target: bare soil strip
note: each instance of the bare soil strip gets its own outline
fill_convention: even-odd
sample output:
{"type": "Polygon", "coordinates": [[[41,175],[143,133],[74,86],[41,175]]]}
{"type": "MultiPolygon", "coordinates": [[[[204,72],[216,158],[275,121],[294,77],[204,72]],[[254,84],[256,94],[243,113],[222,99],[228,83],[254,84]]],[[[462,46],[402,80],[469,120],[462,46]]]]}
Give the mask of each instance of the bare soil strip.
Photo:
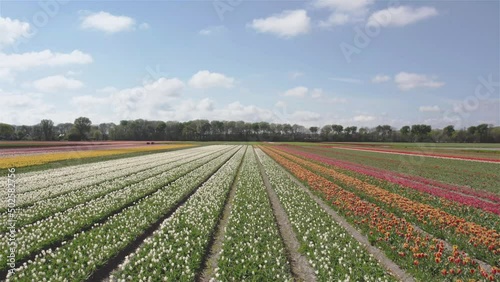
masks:
{"type": "Polygon", "coordinates": [[[303,281],[312,282],[317,281],[314,270],[309,263],[306,257],[298,251],[300,244],[286,213],[282,206],[276,193],[273,189],[265,170],[260,161],[256,153],[259,168],[262,176],[276,221],[282,238],[284,242],[289,261],[290,261],[292,273],[296,281],[303,281]]]}
{"type": "MultiPolygon", "coordinates": [[[[203,270],[199,277],[198,281],[209,281],[214,274],[214,270],[218,267],[218,261],[220,257],[226,228],[229,222],[229,218],[231,213],[233,201],[236,193],[236,189],[239,177],[241,173],[241,168],[244,161],[244,157],[243,156],[236,175],[227,198],[226,203],[219,222],[216,229],[212,244],[209,248],[208,254],[203,264],[202,268],[203,270]]],[[[248,150],[248,145],[245,150],[244,156],[246,155],[246,150],[248,150]]]]}
{"type": "Polygon", "coordinates": [[[410,282],[414,282],[415,280],[411,275],[407,273],[385,255],[383,251],[374,246],[370,245],[368,238],[362,234],[349,223],[322,200],[322,199],[315,195],[297,179],[287,171],[284,168],[283,170],[287,173],[291,179],[295,182],[314,200],[338,223],[355,239],[363,245],[365,246],[366,250],[376,258],[381,264],[383,266],[398,279],[401,281],[410,282]]]}

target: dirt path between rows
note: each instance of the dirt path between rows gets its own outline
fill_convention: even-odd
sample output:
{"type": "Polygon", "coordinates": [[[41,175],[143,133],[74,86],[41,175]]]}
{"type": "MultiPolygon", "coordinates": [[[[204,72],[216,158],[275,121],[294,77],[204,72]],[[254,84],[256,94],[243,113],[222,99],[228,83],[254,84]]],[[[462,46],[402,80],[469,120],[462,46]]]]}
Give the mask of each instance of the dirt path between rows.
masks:
{"type": "Polygon", "coordinates": [[[314,270],[309,263],[306,257],[299,252],[300,244],[294,232],[291,224],[286,213],[281,204],[277,195],[273,189],[265,170],[257,154],[256,155],[262,178],[264,182],[271,205],[279,230],[284,242],[291,266],[292,273],[296,281],[302,281],[313,282],[317,281],[314,270]]]}
{"type": "Polygon", "coordinates": [[[376,258],[380,263],[384,267],[398,279],[401,281],[410,282],[414,282],[415,280],[411,275],[407,273],[385,255],[383,251],[374,246],[370,245],[368,238],[362,234],[349,223],[341,216],[323,201],[322,199],[315,195],[297,179],[285,169],[283,169],[295,183],[296,183],[315,201],[340,225],[355,239],[363,245],[365,246],[366,250],[376,258]]]}

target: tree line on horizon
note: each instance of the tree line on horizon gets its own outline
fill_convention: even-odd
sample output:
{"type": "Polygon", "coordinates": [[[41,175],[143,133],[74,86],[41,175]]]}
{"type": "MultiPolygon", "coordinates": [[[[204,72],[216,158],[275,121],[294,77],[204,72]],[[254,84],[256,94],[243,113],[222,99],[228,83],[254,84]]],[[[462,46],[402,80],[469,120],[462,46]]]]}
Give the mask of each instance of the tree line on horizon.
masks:
{"type": "Polygon", "coordinates": [[[352,126],[345,127],[337,124],[327,125],[320,127],[314,126],[307,128],[298,124],[258,122],[203,120],[202,119],[183,122],[173,121],[151,121],[142,119],[132,120],[122,120],[119,124],[109,123],[93,124],[88,117],[79,117],[72,123],[63,123],[54,125],[53,121],[46,119],[35,125],[23,125],[19,126],[0,123],[0,140],[51,141],[61,140],[72,141],[101,141],[105,140],[128,141],[269,141],[273,142],[296,141],[321,142],[319,141],[345,142],[439,142],[500,143],[500,127],[486,124],[457,129],[452,124],[442,129],[433,129],[430,125],[418,124],[404,126],[398,129],[388,125],[379,125],[373,128],[352,126]]]}

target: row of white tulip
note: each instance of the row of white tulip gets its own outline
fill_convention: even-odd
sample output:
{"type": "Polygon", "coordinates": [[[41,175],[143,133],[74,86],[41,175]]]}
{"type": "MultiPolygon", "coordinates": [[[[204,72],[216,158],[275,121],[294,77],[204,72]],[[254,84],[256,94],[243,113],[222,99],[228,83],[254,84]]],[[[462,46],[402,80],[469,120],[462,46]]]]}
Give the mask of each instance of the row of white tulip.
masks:
{"type": "MultiPolygon", "coordinates": [[[[171,211],[180,201],[191,193],[230,159],[239,147],[234,146],[228,153],[214,159],[174,181],[162,189],[159,189],[154,193],[137,201],[134,205],[128,207],[108,219],[104,223],[96,224],[88,231],[77,233],[72,240],[53,250],[41,253],[33,260],[20,266],[15,273],[7,277],[7,281],[85,281],[96,269],[104,264],[131,243],[149,227],[171,211]]],[[[147,186],[152,184],[143,184],[147,186]]]]}
{"type": "Polygon", "coordinates": [[[259,149],[257,149],[257,154],[270,180],[272,187],[276,193],[287,215],[301,245],[300,251],[306,256],[315,271],[318,281],[374,281],[390,281],[394,280],[363,246],[350,235],[297,184],[290,177],[281,166],[259,149]]]}
{"type": "MultiPolygon", "coordinates": [[[[91,163],[60,168],[56,168],[17,174],[16,184],[20,187],[17,190],[18,193],[49,187],[60,184],[87,178],[96,175],[104,174],[111,171],[121,168],[125,168],[136,164],[140,164],[157,161],[174,154],[180,153],[183,150],[174,150],[176,151],[127,158],[98,162],[99,170],[96,170],[96,163],[91,163]]],[[[0,182],[0,196],[2,196],[6,189],[6,183],[0,182]]]]}
{"type": "Polygon", "coordinates": [[[261,177],[254,150],[250,149],[244,160],[238,180],[228,224],[226,228],[219,261],[212,280],[221,281],[291,281],[292,277],[283,242],[280,236],[264,183],[261,177]]]}
{"type": "MultiPolygon", "coordinates": [[[[120,175],[124,173],[129,173],[125,176],[118,176],[111,174],[108,176],[111,180],[102,182],[98,184],[89,186],[82,189],[71,190],[67,193],[41,201],[38,201],[32,205],[22,208],[18,208],[16,212],[16,227],[19,228],[25,225],[47,217],[75,206],[105,195],[109,193],[123,188],[127,186],[144,180],[174,168],[180,165],[194,160],[203,158],[209,156],[207,160],[223,153],[224,149],[215,152],[213,147],[209,152],[207,149],[201,150],[197,149],[183,150],[183,154],[170,155],[166,158],[153,163],[149,163],[150,169],[143,170],[141,166],[129,168],[120,172],[120,175]]],[[[0,214],[0,220],[6,220],[10,217],[8,212],[4,212],[0,214]]],[[[0,232],[4,232],[8,229],[8,225],[1,225],[0,232]]]]}
{"type": "Polygon", "coordinates": [[[124,262],[119,267],[109,278],[110,281],[145,281],[149,280],[156,281],[166,280],[171,281],[185,281],[194,280],[197,273],[201,272],[202,260],[206,254],[210,239],[213,234],[222,212],[224,204],[245,151],[243,148],[215,174],[182,206],[171,216],[163,222],[158,230],[150,237],[133,253],[126,257],[124,262]]]}
{"type": "MultiPolygon", "coordinates": [[[[108,169],[106,174],[101,173],[100,163],[93,164],[95,174],[91,174],[82,179],[78,175],[76,180],[68,179],[65,183],[55,184],[45,188],[45,182],[38,183],[34,183],[27,185],[16,183],[16,191],[17,195],[16,200],[16,205],[20,207],[29,205],[48,198],[52,198],[75,190],[87,188],[88,186],[95,185],[105,182],[109,182],[117,178],[129,176],[131,173],[146,172],[157,166],[168,163],[171,158],[178,158],[185,154],[182,150],[169,155],[167,155],[149,160],[145,162],[142,161],[138,163],[127,163],[127,166],[122,165],[116,169],[108,169]],[[30,190],[23,193],[19,190],[27,186],[31,186],[30,190]],[[38,186],[43,187],[44,188],[32,188],[38,186]]],[[[0,204],[0,210],[5,211],[7,207],[7,203],[3,200],[0,204]]]]}
{"type": "MultiPolygon", "coordinates": [[[[214,157],[208,155],[207,157],[182,165],[138,183],[133,184],[82,204],[78,205],[63,212],[59,212],[47,218],[25,226],[17,230],[16,235],[16,258],[21,259],[43,248],[60,241],[66,237],[78,232],[85,228],[90,226],[95,222],[105,218],[110,215],[131,204],[147,195],[165,187],[165,185],[199,167],[214,157]]],[[[0,235],[0,249],[3,254],[8,254],[8,244],[7,235],[0,235]]],[[[232,149],[215,159],[220,162],[222,160],[227,159],[230,154],[234,153],[234,149],[232,149]]],[[[0,257],[0,270],[8,267],[5,263],[6,255],[0,257]]]]}

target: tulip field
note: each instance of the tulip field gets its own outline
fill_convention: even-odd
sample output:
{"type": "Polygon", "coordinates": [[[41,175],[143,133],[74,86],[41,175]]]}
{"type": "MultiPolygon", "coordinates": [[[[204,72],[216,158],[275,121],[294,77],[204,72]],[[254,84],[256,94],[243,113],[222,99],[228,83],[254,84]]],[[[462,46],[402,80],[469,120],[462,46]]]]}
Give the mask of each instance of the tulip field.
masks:
{"type": "MultiPolygon", "coordinates": [[[[51,161],[73,158],[57,151],[34,155],[8,155],[0,164],[5,173],[0,185],[0,219],[0,280],[5,281],[500,281],[500,161],[497,156],[479,158],[441,155],[434,153],[420,156],[419,163],[402,161],[401,155],[415,157],[413,152],[338,147],[328,144],[305,146],[301,145],[264,143],[256,145],[221,143],[217,145],[174,144],[158,145],[157,149],[133,148],[134,153],[158,150],[162,151],[78,164],[15,172],[16,168],[44,165],[51,161]]],[[[113,149],[80,152],[86,157],[123,154],[113,149]]]]}

